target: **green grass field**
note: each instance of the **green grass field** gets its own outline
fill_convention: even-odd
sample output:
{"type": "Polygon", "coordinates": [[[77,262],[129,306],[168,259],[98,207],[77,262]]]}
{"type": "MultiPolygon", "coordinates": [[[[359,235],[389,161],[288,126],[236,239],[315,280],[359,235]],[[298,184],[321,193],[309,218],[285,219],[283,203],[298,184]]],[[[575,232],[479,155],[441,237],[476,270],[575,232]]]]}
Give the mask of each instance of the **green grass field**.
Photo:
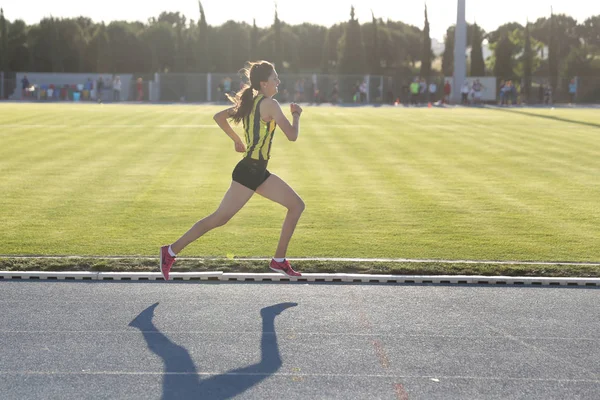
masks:
{"type": "MultiPolygon", "coordinates": [[[[600,110],[566,109],[532,109],[524,110],[460,109],[350,108],[325,106],[304,108],[299,141],[291,143],[277,130],[269,170],[286,180],[308,205],[290,245],[288,257],[348,257],[546,261],[600,261],[600,110]]],[[[174,241],[196,221],[214,211],[230,183],[232,169],[240,157],[229,138],[217,128],[211,117],[220,107],[203,106],[20,104],[0,103],[0,255],[157,255],[159,246],[174,241]]],[[[285,213],[283,208],[256,195],[228,225],[211,232],[185,249],[181,256],[272,256],[285,213]]]]}

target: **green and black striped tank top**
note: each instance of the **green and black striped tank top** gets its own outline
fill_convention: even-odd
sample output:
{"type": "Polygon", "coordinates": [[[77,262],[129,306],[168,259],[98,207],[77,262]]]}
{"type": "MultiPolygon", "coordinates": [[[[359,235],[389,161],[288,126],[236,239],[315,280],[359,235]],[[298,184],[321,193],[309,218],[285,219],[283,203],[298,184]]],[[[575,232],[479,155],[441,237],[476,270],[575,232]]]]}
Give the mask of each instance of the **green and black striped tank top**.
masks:
{"type": "Polygon", "coordinates": [[[254,98],[253,106],[250,114],[242,120],[245,132],[246,144],[246,152],[244,156],[250,158],[257,160],[269,160],[271,147],[276,126],[276,122],[273,120],[266,122],[261,119],[260,110],[260,104],[265,99],[264,95],[260,94],[254,98]]]}

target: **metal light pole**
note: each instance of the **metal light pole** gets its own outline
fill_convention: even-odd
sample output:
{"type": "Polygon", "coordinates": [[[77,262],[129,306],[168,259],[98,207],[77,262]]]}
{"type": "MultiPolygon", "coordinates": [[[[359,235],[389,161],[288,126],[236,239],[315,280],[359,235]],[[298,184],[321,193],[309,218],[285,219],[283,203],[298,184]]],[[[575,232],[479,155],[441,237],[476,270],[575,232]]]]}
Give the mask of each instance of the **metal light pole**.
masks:
{"type": "Polygon", "coordinates": [[[458,0],[457,15],[457,22],[455,30],[454,61],[454,71],[452,93],[452,100],[455,104],[459,104],[461,100],[461,89],[466,77],[466,51],[467,29],[465,13],[466,7],[466,0],[458,0]]]}

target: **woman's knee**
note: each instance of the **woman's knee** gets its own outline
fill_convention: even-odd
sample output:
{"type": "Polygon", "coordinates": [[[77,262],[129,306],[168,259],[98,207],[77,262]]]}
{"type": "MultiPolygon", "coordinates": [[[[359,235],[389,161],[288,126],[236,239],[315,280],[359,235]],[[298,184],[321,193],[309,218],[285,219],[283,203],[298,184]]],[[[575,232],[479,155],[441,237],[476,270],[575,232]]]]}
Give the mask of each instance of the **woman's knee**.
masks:
{"type": "Polygon", "coordinates": [[[288,208],[289,211],[294,213],[301,214],[305,209],[305,204],[303,200],[299,197],[298,197],[294,203],[289,207],[288,208]]]}

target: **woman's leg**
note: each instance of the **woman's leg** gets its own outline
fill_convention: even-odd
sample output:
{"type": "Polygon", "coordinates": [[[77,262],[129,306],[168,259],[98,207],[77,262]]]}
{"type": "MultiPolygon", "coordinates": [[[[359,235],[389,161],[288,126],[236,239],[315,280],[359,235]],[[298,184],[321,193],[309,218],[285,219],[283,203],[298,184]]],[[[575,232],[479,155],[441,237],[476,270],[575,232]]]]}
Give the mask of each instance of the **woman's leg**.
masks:
{"type": "Polygon", "coordinates": [[[194,224],[187,232],[171,245],[171,250],[176,254],[182,251],[186,246],[214,228],[224,225],[247,203],[255,192],[237,182],[232,181],[231,185],[218,208],[215,212],[194,224]]]}
{"type": "Polygon", "coordinates": [[[282,205],[288,209],[282,228],[280,238],[274,258],[285,258],[288,245],[300,217],[305,208],[305,204],[292,188],[280,178],[272,173],[267,180],[257,188],[256,193],[266,198],[282,205]]]}

